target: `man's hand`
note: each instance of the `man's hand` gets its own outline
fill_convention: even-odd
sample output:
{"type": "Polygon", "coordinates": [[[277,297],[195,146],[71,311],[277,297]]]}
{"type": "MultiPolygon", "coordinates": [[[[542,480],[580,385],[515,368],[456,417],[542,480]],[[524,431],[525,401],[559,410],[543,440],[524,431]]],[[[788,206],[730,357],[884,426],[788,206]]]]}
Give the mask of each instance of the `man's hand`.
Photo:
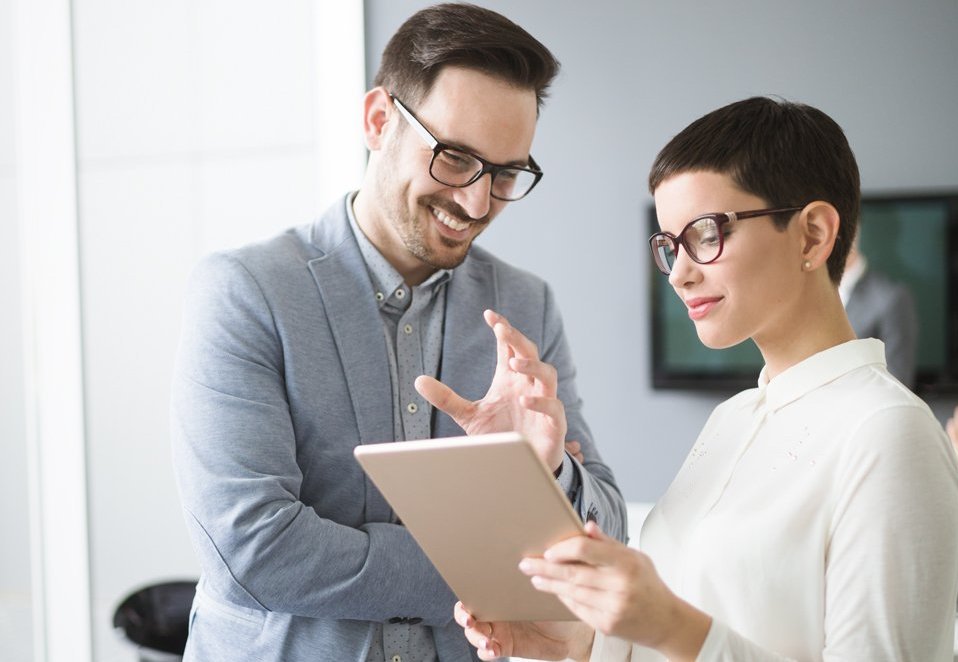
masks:
{"type": "Polygon", "coordinates": [[[958,407],[957,405],[954,411],[952,417],[947,420],[945,427],[946,432],[952,443],[957,453],[958,451],[958,407]]]}
{"type": "Polygon", "coordinates": [[[575,459],[581,464],[583,464],[585,460],[584,455],[581,450],[581,444],[577,441],[567,441],[565,444],[565,450],[569,455],[575,459]]]}
{"type": "Polygon", "coordinates": [[[454,619],[464,630],[466,638],[477,650],[478,656],[483,660],[491,660],[509,656],[518,656],[543,660],[586,660],[590,656],[594,632],[592,628],[580,622],[478,622],[459,601],[454,608],[454,619]]]}
{"type": "Polygon", "coordinates": [[[540,457],[551,470],[556,471],[562,462],[567,425],[563,404],[557,397],[557,374],[553,366],[540,361],[536,345],[509,324],[506,318],[488,309],[484,314],[485,320],[495,334],[497,346],[497,364],[491,385],[483,398],[477,401],[465,400],[446,385],[429,376],[419,376],[414,383],[417,391],[436,408],[448,414],[468,435],[513,431],[521,432],[533,445],[540,457]]]}

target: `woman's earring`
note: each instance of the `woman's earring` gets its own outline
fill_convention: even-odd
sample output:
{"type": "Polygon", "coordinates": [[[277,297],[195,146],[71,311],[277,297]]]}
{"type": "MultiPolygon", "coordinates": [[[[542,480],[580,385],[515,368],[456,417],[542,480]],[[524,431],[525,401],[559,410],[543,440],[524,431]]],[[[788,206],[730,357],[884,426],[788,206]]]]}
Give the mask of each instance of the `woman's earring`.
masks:
{"type": "Polygon", "coordinates": [[[810,261],[806,259],[803,263],[803,269],[807,271],[807,270],[811,269],[812,265],[810,261]]]}

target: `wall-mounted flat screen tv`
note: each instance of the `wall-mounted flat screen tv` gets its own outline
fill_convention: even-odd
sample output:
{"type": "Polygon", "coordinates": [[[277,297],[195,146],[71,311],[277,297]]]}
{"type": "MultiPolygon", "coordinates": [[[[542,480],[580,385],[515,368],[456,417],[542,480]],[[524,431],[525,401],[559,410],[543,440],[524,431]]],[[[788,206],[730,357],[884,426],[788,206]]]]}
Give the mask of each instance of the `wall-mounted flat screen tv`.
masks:
{"type": "MultiPolygon", "coordinates": [[[[862,196],[860,250],[867,258],[869,267],[907,285],[915,302],[919,323],[919,334],[916,361],[916,391],[922,394],[958,393],[958,192],[911,194],[877,194],[862,196]]],[[[711,350],[700,343],[684,305],[649,259],[650,279],[652,386],[659,389],[720,390],[734,391],[755,386],[763,363],[760,353],[750,340],[725,350],[711,350]]],[[[653,204],[648,211],[648,235],[659,229],[653,204]]]]}

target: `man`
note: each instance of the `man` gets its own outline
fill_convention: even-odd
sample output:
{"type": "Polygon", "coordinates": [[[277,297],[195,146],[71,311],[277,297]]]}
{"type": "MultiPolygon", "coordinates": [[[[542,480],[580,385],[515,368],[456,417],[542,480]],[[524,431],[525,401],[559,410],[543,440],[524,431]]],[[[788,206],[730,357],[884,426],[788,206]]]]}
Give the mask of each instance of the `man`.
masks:
{"type": "Polygon", "coordinates": [[[553,296],[544,282],[500,261],[471,243],[508,204],[530,192],[542,174],[530,153],[539,107],[559,65],[546,48],[522,29],[494,12],[459,3],[428,8],[409,18],[387,45],[374,86],[364,98],[364,131],[370,157],[360,192],[346,196],[314,224],[293,228],[271,240],[207,258],[197,267],[191,284],[173,391],[174,462],[188,527],[202,567],[185,660],[344,661],[474,660],[475,654],[452,619],[454,596],[352,457],[356,444],[518,429],[527,433],[580,514],[619,539],[625,536],[624,504],[608,468],[601,463],[581,413],[572,363],[553,296]],[[548,429],[538,411],[562,400],[569,430],[548,429]],[[569,453],[562,450],[565,438],[580,442],[569,453]],[[441,403],[456,419],[432,408],[441,403]]]}
{"type": "Polygon", "coordinates": [[[870,268],[865,256],[860,252],[857,236],[848,257],[845,270],[839,288],[839,293],[844,304],[847,315],[857,336],[861,338],[873,337],[883,341],[888,369],[890,373],[911,389],[915,389],[915,370],[918,334],[918,319],[912,294],[905,284],[894,282],[883,274],[870,268]]]}

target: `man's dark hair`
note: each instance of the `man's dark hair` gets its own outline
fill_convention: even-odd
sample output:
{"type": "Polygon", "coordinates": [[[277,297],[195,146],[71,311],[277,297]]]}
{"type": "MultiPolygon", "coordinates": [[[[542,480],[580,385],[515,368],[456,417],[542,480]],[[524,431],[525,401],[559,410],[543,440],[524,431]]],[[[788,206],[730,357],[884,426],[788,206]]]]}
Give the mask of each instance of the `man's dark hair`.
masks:
{"type": "Polygon", "coordinates": [[[522,88],[534,89],[537,99],[537,108],[541,108],[549,86],[558,72],[559,63],[547,48],[522,28],[498,13],[471,4],[450,3],[436,5],[419,11],[404,22],[385,47],[374,84],[385,88],[408,104],[414,105],[426,98],[443,66],[459,66],[477,70],[522,88]]]}
{"type": "MultiPolygon", "coordinates": [[[[652,193],[665,180],[675,175],[691,171],[711,171],[729,175],[742,190],[761,197],[772,207],[800,207],[817,199],[832,204],[839,212],[840,223],[834,247],[827,263],[830,279],[839,282],[856,233],[860,206],[860,177],[855,157],[840,126],[825,113],[808,105],[763,97],[754,97],[727,105],[698,119],[673,138],[658,154],[650,172],[649,187],[652,193]]],[[[793,215],[785,214],[773,218],[777,227],[785,228],[793,215]]]]}

